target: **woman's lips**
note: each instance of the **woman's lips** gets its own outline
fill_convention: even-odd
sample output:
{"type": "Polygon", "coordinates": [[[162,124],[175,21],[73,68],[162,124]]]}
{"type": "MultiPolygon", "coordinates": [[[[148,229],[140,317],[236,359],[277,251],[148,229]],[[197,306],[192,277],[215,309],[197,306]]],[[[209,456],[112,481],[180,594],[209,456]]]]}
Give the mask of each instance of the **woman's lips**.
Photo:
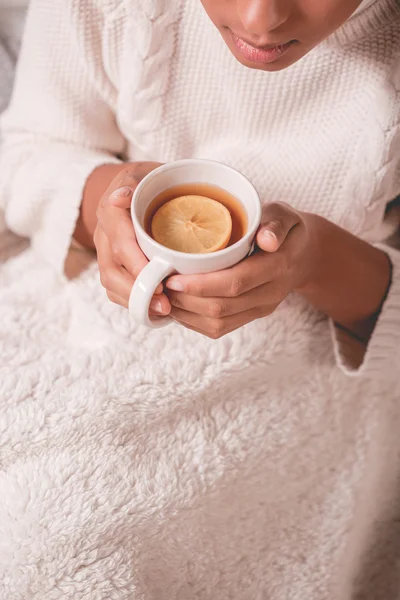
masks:
{"type": "Polygon", "coordinates": [[[292,41],[287,43],[274,46],[268,46],[260,48],[251,45],[232,33],[233,40],[237,48],[244,58],[251,62],[266,64],[274,62],[286,53],[294,42],[292,41]]]}

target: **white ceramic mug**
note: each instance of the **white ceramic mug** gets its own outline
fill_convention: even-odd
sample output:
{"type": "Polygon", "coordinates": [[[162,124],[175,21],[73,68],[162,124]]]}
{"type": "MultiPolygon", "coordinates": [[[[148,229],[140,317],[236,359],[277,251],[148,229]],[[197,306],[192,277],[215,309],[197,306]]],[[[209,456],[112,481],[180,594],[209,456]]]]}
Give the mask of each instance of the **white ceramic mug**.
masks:
{"type": "Polygon", "coordinates": [[[231,167],[214,161],[195,159],[187,159],[164,165],[149,173],[140,183],[135,191],[131,208],[132,218],[138,243],[143,252],[150,261],[137,278],[130,295],[129,308],[130,314],[140,324],[154,329],[170,324],[171,319],[166,317],[149,318],[149,306],[156,289],[165,278],[175,273],[187,275],[207,273],[232,267],[246,257],[251,251],[256,233],[261,221],[261,204],[257,191],[246,177],[231,167]],[[144,228],[144,223],[146,211],[151,202],[164,191],[175,186],[197,183],[216,186],[232,194],[242,205],[247,213],[248,221],[247,232],[238,242],[231,246],[211,254],[192,254],[175,251],[160,245],[147,234],[144,228]]]}

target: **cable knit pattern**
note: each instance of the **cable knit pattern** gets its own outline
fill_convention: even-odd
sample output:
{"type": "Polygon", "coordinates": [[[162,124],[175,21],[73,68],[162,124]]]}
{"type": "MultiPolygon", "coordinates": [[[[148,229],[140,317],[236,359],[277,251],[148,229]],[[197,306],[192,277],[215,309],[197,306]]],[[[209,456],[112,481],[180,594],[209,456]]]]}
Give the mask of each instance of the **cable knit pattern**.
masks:
{"type": "Polygon", "coordinates": [[[32,240],[31,248],[9,233],[0,243],[0,600],[379,600],[398,600],[400,531],[400,402],[400,253],[383,241],[393,230],[383,222],[387,205],[400,193],[400,3],[396,0],[367,0],[341,30],[289,70],[272,74],[246,70],[234,60],[197,0],[32,0],[13,101],[2,121],[4,143],[0,158],[0,202],[11,230],[32,240]],[[264,200],[284,200],[301,209],[317,212],[386,250],[393,264],[393,282],[367,351],[293,293],[274,314],[213,342],[175,325],[152,333],[134,326],[126,312],[107,301],[91,256],[69,245],[87,176],[100,163],[125,159],[170,161],[184,157],[210,157],[233,165],[253,180],[264,200]],[[72,266],[82,272],[71,281],[62,275],[72,266]]]}
{"type": "Polygon", "coordinates": [[[164,130],[165,116],[164,112],[165,98],[168,93],[169,83],[172,76],[173,61],[178,33],[177,29],[181,14],[182,0],[171,2],[167,0],[126,0],[125,19],[127,23],[125,37],[125,51],[122,59],[125,72],[130,72],[130,77],[121,88],[120,107],[120,117],[124,130],[128,133],[131,142],[143,156],[151,156],[153,151],[155,132],[161,135],[164,130]]]}

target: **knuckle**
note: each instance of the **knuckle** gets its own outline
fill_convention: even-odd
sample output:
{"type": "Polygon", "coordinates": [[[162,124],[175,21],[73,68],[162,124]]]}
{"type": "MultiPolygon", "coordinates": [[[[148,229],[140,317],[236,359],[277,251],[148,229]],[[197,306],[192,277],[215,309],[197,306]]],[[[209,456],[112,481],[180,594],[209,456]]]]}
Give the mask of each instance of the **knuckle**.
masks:
{"type": "Polygon", "coordinates": [[[124,185],[128,185],[134,189],[135,189],[140,182],[150,171],[154,169],[158,166],[160,166],[160,163],[151,163],[141,161],[143,162],[136,162],[126,167],[122,172],[121,177],[121,181],[124,185]]]}
{"type": "Polygon", "coordinates": [[[276,307],[276,305],[268,305],[259,308],[256,313],[256,319],[261,319],[269,316],[275,311],[276,307]]]}
{"type": "Polygon", "coordinates": [[[224,316],[225,312],[225,306],[222,300],[212,300],[208,305],[208,316],[214,319],[219,319],[224,316]]]}
{"type": "Polygon", "coordinates": [[[111,245],[111,250],[112,254],[117,260],[121,258],[121,248],[120,243],[116,240],[117,241],[113,241],[111,245]]]}
{"type": "Polygon", "coordinates": [[[108,291],[112,288],[113,284],[113,278],[110,269],[102,269],[100,272],[100,278],[101,284],[107,291],[107,293],[112,293],[108,291]]]}
{"type": "Polygon", "coordinates": [[[270,290],[268,296],[268,300],[265,308],[270,310],[270,314],[285,300],[289,292],[288,287],[282,282],[274,283],[270,290]]]}
{"type": "Polygon", "coordinates": [[[137,185],[139,183],[138,170],[139,164],[135,164],[127,166],[122,172],[121,177],[121,181],[124,182],[128,182],[133,183],[137,185]]]}
{"type": "Polygon", "coordinates": [[[213,319],[210,324],[208,331],[209,337],[212,339],[217,339],[221,338],[224,334],[224,325],[222,321],[217,319],[213,319]]]}
{"type": "Polygon", "coordinates": [[[287,294],[287,290],[285,286],[281,283],[279,283],[276,287],[275,293],[274,296],[274,300],[277,305],[279,304],[286,298],[287,294]]]}
{"type": "Polygon", "coordinates": [[[136,188],[139,182],[134,165],[130,165],[125,167],[113,181],[107,195],[103,197],[102,201],[109,195],[110,195],[117,190],[125,186],[129,186],[133,188],[136,188]]]}
{"type": "Polygon", "coordinates": [[[272,208],[276,211],[281,211],[287,209],[285,208],[289,208],[289,204],[283,201],[274,201],[269,203],[265,206],[268,206],[272,208]]]}
{"type": "Polygon", "coordinates": [[[287,212],[293,212],[292,208],[288,203],[275,201],[275,202],[268,203],[265,207],[270,212],[275,214],[278,218],[278,219],[283,217],[287,212]]]}
{"type": "Polygon", "coordinates": [[[278,204],[281,210],[292,215],[296,215],[299,213],[288,203],[283,201],[279,203],[278,204]]]}
{"type": "Polygon", "coordinates": [[[231,282],[229,288],[229,292],[228,292],[230,297],[236,297],[242,294],[244,290],[244,283],[243,279],[238,277],[234,277],[231,282]]]}
{"type": "Polygon", "coordinates": [[[282,208],[282,204],[279,202],[275,201],[273,202],[269,202],[265,205],[264,210],[267,211],[275,213],[275,214],[280,212],[282,208]]]}
{"type": "Polygon", "coordinates": [[[279,234],[280,233],[285,229],[285,224],[283,218],[274,218],[274,219],[270,221],[269,226],[274,232],[279,234]]]}

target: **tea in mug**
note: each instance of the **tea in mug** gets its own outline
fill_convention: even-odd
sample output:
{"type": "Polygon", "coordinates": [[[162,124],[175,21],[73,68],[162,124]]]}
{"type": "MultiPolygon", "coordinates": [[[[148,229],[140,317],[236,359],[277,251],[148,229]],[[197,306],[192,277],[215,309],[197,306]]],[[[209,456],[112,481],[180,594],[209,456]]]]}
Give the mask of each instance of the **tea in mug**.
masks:
{"type": "Polygon", "coordinates": [[[215,252],[235,244],[247,233],[248,221],[246,212],[240,201],[231,194],[218,187],[205,184],[185,184],[167,189],[156,197],[150,204],[146,212],[144,226],[147,233],[159,243],[173,250],[197,254],[215,252]]]}

